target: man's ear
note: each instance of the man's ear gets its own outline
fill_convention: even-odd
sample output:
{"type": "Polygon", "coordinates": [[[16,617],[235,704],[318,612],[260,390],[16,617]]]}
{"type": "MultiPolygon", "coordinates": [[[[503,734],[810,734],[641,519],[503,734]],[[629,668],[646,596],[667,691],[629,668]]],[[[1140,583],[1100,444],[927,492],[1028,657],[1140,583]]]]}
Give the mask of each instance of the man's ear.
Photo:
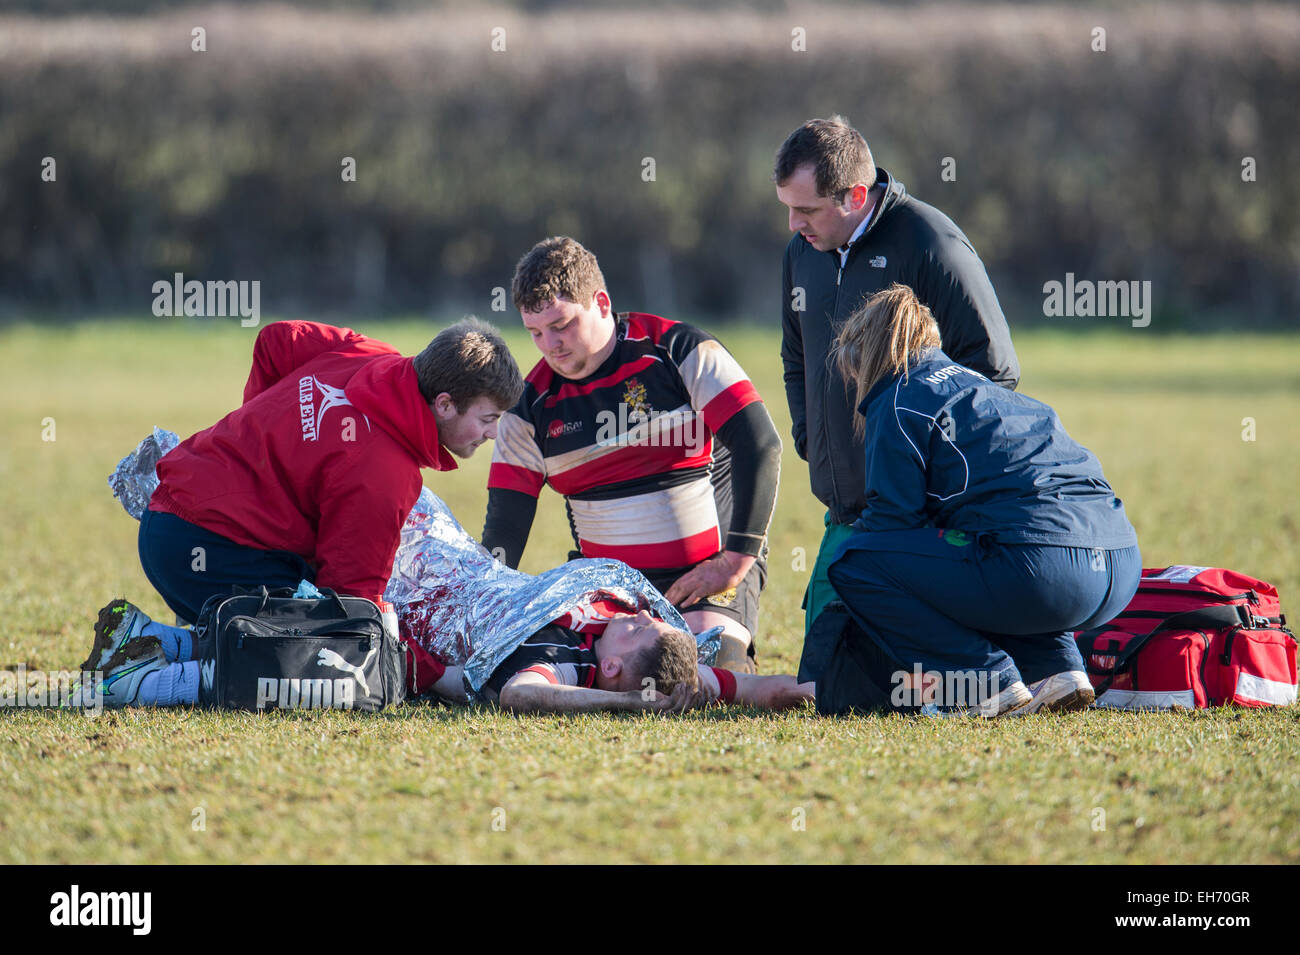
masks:
{"type": "Polygon", "coordinates": [[[601,659],[600,664],[602,676],[609,680],[613,680],[617,678],[623,670],[623,664],[621,658],[617,656],[606,656],[601,659]]]}
{"type": "Polygon", "coordinates": [[[611,311],[611,300],[606,290],[602,289],[595,292],[594,302],[600,313],[603,318],[608,317],[611,311]]]}
{"type": "Polygon", "coordinates": [[[869,188],[866,184],[860,183],[853,185],[847,196],[849,202],[849,206],[852,211],[856,211],[860,210],[865,206],[869,192],[869,188]]]}
{"type": "Polygon", "coordinates": [[[431,405],[436,417],[439,421],[445,420],[458,414],[458,410],[449,393],[443,392],[437,395],[431,405]]]}

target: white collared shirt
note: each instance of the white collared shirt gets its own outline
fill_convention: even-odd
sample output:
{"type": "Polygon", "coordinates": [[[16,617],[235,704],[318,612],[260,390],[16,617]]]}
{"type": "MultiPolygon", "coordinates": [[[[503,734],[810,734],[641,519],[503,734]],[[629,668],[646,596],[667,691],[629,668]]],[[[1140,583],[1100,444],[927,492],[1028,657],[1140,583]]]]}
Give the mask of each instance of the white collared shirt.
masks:
{"type": "Polygon", "coordinates": [[[862,220],[848,241],[837,250],[840,256],[840,268],[843,269],[846,264],[848,255],[851,247],[863,234],[870,222],[874,213],[877,203],[873,202],[867,213],[862,220]]]}

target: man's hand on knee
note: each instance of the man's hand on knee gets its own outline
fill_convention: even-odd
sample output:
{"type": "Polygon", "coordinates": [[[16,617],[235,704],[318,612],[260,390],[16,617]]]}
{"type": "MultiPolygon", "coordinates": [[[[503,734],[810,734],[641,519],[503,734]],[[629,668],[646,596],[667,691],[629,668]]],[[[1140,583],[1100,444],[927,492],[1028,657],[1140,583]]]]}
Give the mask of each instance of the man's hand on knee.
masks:
{"type": "Polygon", "coordinates": [[[730,551],[723,551],[701,562],[676,580],[665,595],[668,601],[678,607],[687,607],[714,595],[724,593],[737,587],[756,561],[755,557],[730,551]]]}

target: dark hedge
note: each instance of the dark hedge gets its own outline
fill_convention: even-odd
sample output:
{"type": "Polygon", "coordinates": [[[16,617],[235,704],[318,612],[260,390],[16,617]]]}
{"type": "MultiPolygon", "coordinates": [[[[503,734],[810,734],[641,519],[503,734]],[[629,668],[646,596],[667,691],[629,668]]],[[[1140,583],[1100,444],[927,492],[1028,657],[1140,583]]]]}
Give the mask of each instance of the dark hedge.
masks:
{"type": "Polygon", "coordinates": [[[558,231],[575,235],[599,254],[618,307],[775,321],[786,219],[769,179],[774,151],[787,132],[805,118],[841,111],[865,133],[879,163],[961,224],[986,261],[1013,320],[1041,306],[1043,283],[1073,272],[1080,278],[1152,280],[1159,312],[1174,324],[1191,313],[1244,322],[1289,322],[1300,303],[1300,123],[1300,13],[1287,7],[1177,6],[1114,11],[1010,7],[828,7],[779,13],[431,11],[380,16],[258,7],[191,8],[142,18],[0,18],[0,307],[7,314],[149,311],[152,283],[182,271],[188,279],[260,279],[264,312],[419,312],[466,308],[490,315],[493,287],[508,286],[514,262],[535,240],[558,231]],[[45,156],[57,160],[57,182],[40,181],[45,156]],[[190,50],[194,26],[206,29],[206,53],[190,50]],[[1257,182],[1242,182],[1242,158],[1255,159],[1257,182]],[[340,163],[356,159],[358,180],[343,183],[340,163]],[[1107,29],[1105,53],[1090,48],[1096,25],[1107,29]],[[956,160],[956,182],[941,180],[944,156],[956,160]],[[806,30],[807,52],[790,48],[794,28],[806,30]],[[495,27],[505,28],[505,52],[490,49],[495,27]],[[655,182],[642,180],[645,158],[655,162],[655,182]]]}

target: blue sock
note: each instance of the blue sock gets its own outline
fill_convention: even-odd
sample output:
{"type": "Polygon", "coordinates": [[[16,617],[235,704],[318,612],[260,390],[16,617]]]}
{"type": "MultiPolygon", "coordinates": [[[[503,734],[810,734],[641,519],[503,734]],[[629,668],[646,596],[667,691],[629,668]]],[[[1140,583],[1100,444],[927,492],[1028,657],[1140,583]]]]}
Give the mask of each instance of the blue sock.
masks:
{"type": "Polygon", "coordinates": [[[197,661],[188,661],[181,663],[173,663],[163,669],[147,674],[143,679],[136,698],[137,704],[162,706],[199,703],[199,665],[197,661]]]}
{"type": "Polygon", "coordinates": [[[160,640],[167,660],[179,662],[187,661],[193,659],[193,639],[192,630],[151,621],[142,628],[141,634],[145,636],[155,636],[160,640]]]}

